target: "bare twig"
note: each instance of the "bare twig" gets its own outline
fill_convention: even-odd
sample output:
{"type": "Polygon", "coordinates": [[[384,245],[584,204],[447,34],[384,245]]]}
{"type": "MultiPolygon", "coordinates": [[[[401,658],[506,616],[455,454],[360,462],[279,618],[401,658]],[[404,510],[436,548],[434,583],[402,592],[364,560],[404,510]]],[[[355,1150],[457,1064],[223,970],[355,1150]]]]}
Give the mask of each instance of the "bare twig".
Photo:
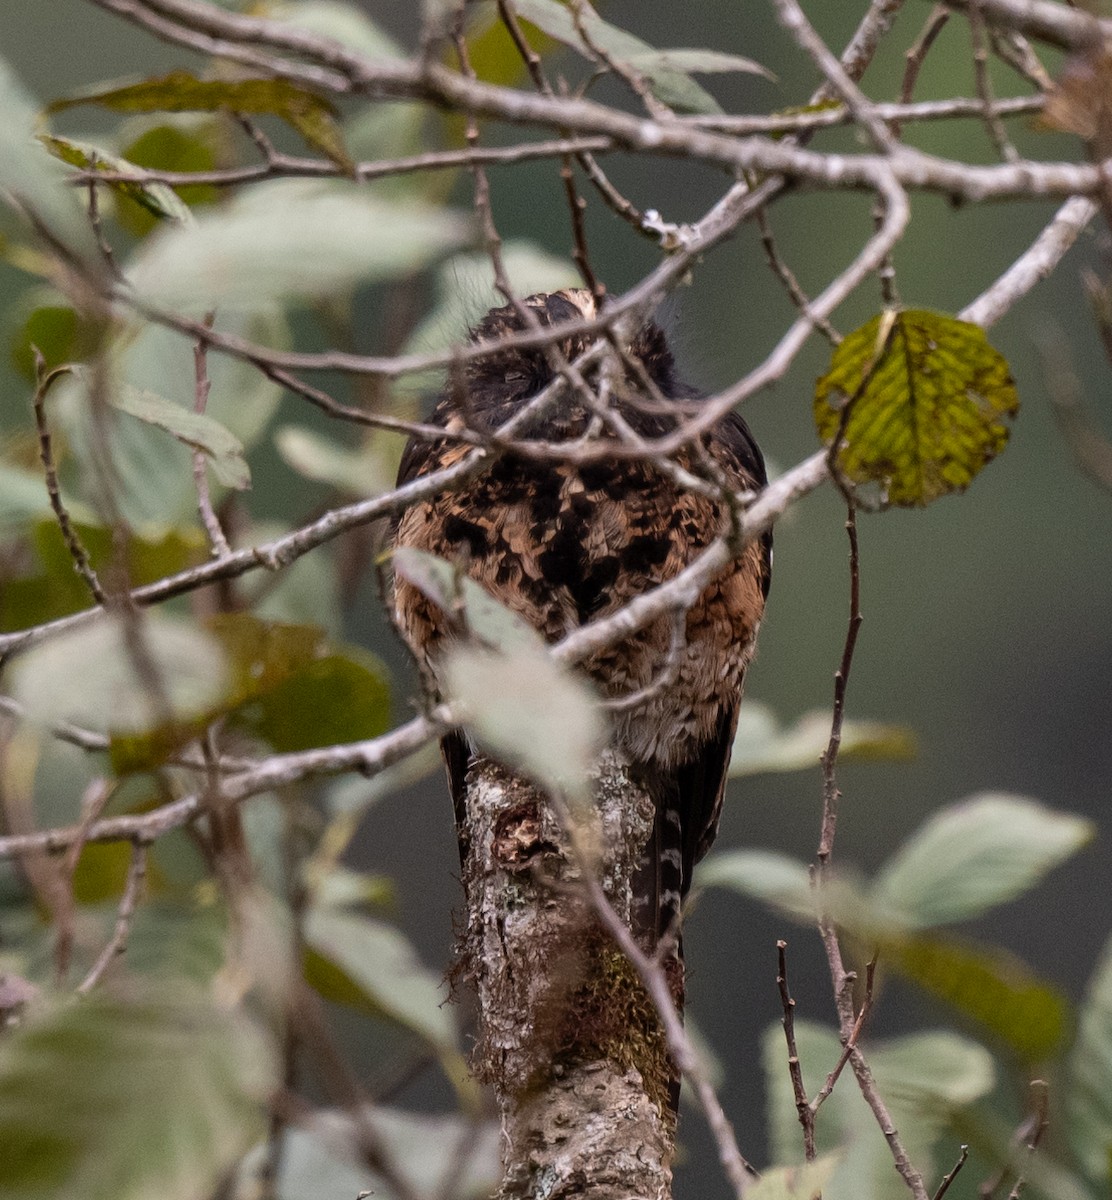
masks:
{"type": "Polygon", "coordinates": [[[88,994],[99,982],[111,964],[125,951],[130,931],[132,919],[143,889],[146,873],[146,846],[138,840],[133,842],[131,857],[123,895],[121,899],[112,936],[76,990],[80,995],[88,994]]]}
{"type": "MultiPolygon", "coordinates": [[[[209,538],[212,554],[218,561],[231,555],[232,551],[212,505],[207,472],[207,460],[203,451],[195,449],[192,456],[194,481],[197,493],[199,513],[209,538]]],[[[211,384],[207,372],[207,347],[205,342],[199,339],[194,346],[195,392],[194,412],[201,414],[205,412],[211,384]]],[[[211,311],[204,319],[204,324],[211,326],[215,317],[211,311]]]]}
{"type": "Polygon", "coordinates": [[[798,1118],[802,1127],[805,1157],[808,1162],[814,1161],[816,1154],[814,1126],[814,1114],[807,1096],[795,1036],[794,1017],[795,1001],[791,996],[787,979],[786,942],[780,939],[777,943],[778,961],[777,985],[780,995],[783,1015],[782,1020],[788,1052],[788,1064],[798,1118]]]}
{"type": "Polygon", "coordinates": [[[968,1158],[969,1149],[967,1145],[961,1145],[959,1156],[954,1166],[941,1180],[938,1188],[934,1194],[932,1200],[942,1200],[957,1175],[965,1164],[968,1158]]]}
{"type": "Polygon", "coordinates": [[[106,599],[104,590],[73,524],[62,498],[53,453],[52,440],[45,413],[46,396],[55,381],[70,372],[70,367],[60,367],[47,372],[41,353],[34,347],[37,381],[32,401],[39,442],[40,456],[51,506],[57,519],[63,540],[78,573],[85,582],[95,601],[103,606],[106,599]]]}
{"type": "Polygon", "coordinates": [[[988,52],[986,31],[982,13],[977,0],[969,4],[968,14],[973,46],[973,60],[976,91],[982,102],[984,125],[999,155],[1006,161],[1014,163],[1019,161],[1021,157],[1009,138],[996,106],[988,71],[988,52]]]}
{"type": "Polygon", "coordinates": [[[760,209],[756,215],[756,220],[768,263],[773,272],[780,280],[796,308],[805,316],[810,316],[816,328],[835,346],[843,339],[827,318],[812,314],[809,300],[794,274],[781,257],[777,249],[766,209],[760,209]]]}

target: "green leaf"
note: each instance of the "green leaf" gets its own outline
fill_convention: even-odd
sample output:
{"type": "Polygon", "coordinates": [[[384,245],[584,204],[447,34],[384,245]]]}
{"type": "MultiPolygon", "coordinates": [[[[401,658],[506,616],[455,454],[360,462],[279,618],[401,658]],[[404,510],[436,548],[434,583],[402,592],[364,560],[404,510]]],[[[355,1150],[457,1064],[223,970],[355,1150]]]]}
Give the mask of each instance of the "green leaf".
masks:
{"type": "MultiPolygon", "coordinates": [[[[116,502],[131,527],[146,537],[157,539],[169,529],[197,523],[197,501],[189,447],[147,423],[123,417],[114,423],[111,440],[116,502]]],[[[147,323],[141,329],[123,328],[109,345],[109,394],[129,388],[163,397],[187,412],[194,408],[195,373],[192,345],[175,331],[147,323]]],[[[248,449],[259,441],[280,401],[281,388],[249,364],[219,353],[208,355],[209,396],[205,414],[222,425],[248,449]]],[[[92,506],[99,496],[95,440],[91,433],[92,405],[87,376],[60,380],[51,394],[52,417],[70,455],[72,478],[63,472],[63,484],[92,506]]],[[[280,348],[288,343],[288,328],[273,308],[262,307],[254,314],[217,313],[216,327],[226,333],[280,348]]]]}
{"type": "Polygon", "coordinates": [[[0,59],[0,154],[0,197],[13,199],[20,207],[30,211],[57,242],[64,246],[90,270],[100,274],[104,268],[88,221],[71,186],[67,182],[68,173],[35,138],[37,116],[36,107],[4,60],[0,59]]]}
{"type": "Polygon", "coordinates": [[[1055,812],[1027,798],[1000,794],[982,794],[937,813],[904,844],[882,870],[871,891],[874,902],[905,919],[913,927],[929,927],[974,917],[1029,890],[1047,873],[1091,840],[1096,831],[1091,821],[1069,814],[1055,812]]]}
{"type": "Polygon", "coordinates": [[[453,1009],[445,1004],[446,995],[440,978],[421,963],[409,942],[396,928],[364,915],[340,909],[314,907],[307,916],[305,934],[307,946],[306,979],[325,997],[377,1017],[386,1018],[413,1033],[439,1051],[456,1051],[458,1038],[453,1009]]]}
{"type": "Polygon", "coordinates": [[[1112,939],[1105,946],[1090,983],[1079,1017],[1078,1034],[1069,1058],[1069,1083],[1065,1098],[1068,1120],[1065,1128],[1080,1163],[1092,1182],[1105,1189],[1112,1181],[1112,939]]]}
{"type": "Polygon", "coordinates": [[[1026,1063],[1037,1065],[1058,1051],[1068,1031],[1070,1015],[1067,1001],[1057,989],[1034,976],[1024,963],[1005,952],[931,935],[920,935],[904,939],[891,939],[881,942],[882,960],[983,1028],[1012,1049],[1026,1063]]]}
{"type": "MultiPolygon", "coordinates": [[[[147,129],[122,149],[124,162],[149,170],[200,173],[214,170],[219,164],[220,149],[223,144],[223,132],[214,118],[193,119],[180,117],[173,123],[159,123],[147,129]]],[[[146,237],[158,223],[157,216],[150,213],[145,205],[124,194],[117,204],[116,219],[122,226],[137,237],[146,237]]],[[[221,190],[210,184],[195,185],[181,185],[170,189],[179,203],[188,208],[218,202],[221,190]]]]}
{"type": "MultiPolygon", "coordinates": [[[[73,631],[62,633],[36,646],[16,660],[12,668],[12,691],[32,719],[49,724],[67,721],[86,728],[132,734],[150,729],[160,717],[143,669],[137,667],[121,619],[109,615],[73,631]],[[80,687],[74,684],[79,673],[80,687]]],[[[226,694],[229,678],[224,653],[212,635],[186,621],[160,614],[143,614],[139,623],[147,664],[154,670],[162,697],[175,721],[187,721],[219,703],[226,694]]]]}
{"type": "Polygon", "coordinates": [[[820,438],[828,445],[838,439],[837,464],[846,478],[855,483],[880,483],[889,503],[902,506],[924,505],[950,492],[964,490],[981,469],[1004,448],[1010,434],[1004,419],[1018,412],[1018,398],[1006,360],[989,344],[981,327],[924,309],[883,313],[852,333],[835,350],[829,372],[816,382],[814,414],[820,438]]]}
{"type": "Polygon", "coordinates": [[[16,370],[32,385],[37,382],[38,374],[34,348],[42,355],[47,371],[82,358],[94,348],[96,341],[94,329],[68,305],[61,303],[45,303],[35,307],[29,312],[25,321],[16,329],[11,342],[11,361],[16,370]]]}
{"type": "Polygon", "coordinates": [[[497,600],[477,582],[464,573],[459,566],[428,552],[411,547],[401,547],[393,552],[392,561],[395,575],[409,583],[458,623],[460,630],[490,649],[511,653],[519,651],[540,655],[544,653],[544,641],[529,623],[497,600]]]}
{"type": "Polygon", "coordinates": [[[457,705],[467,726],[501,761],[522,770],[540,784],[584,801],[590,795],[589,775],[604,741],[604,721],[597,697],[585,680],[570,673],[544,653],[521,648],[507,654],[464,644],[452,649],[445,662],[445,678],[450,699],[457,705]]]}
{"type": "MultiPolygon", "coordinates": [[[[34,521],[28,533],[41,569],[29,575],[7,580],[0,594],[0,628],[13,631],[90,607],[89,589],[78,575],[55,518],[44,503],[39,510],[47,514],[34,521]]],[[[208,545],[199,529],[170,530],[154,538],[133,535],[128,541],[127,576],[132,586],[139,586],[198,564],[207,558],[208,545]]],[[[88,553],[94,569],[99,571],[119,559],[111,530],[97,524],[81,504],[67,504],[77,534],[88,553]]],[[[39,487],[45,496],[45,485],[39,480],[39,487]]]]}
{"type": "MultiPolygon", "coordinates": [[[[681,112],[708,114],[722,112],[718,103],[687,74],[671,66],[663,55],[639,38],[604,21],[585,0],[580,9],[582,26],[591,44],[619,62],[630,64],[633,59],[640,58],[643,64],[639,69],[646,79],[653,94],[663,103],[681,112]]],[[[597,57],[581,36],[570,9],[556,0],[516,0],[515,7],[519,15],[556,40],[571,47],[593,61],[597,57]]],[[[683,56],[698,52],[678,51],[683,56]]]]}
{"type": "Polygon", "coordinates": [[[374,443],[355,448],[338,443],[311,430],[295,426],[284,426],[275,431],[275,444],[284,461],[306,478],[332,486],[353,496],[361,497],[381,494],[392,486],[393,476],[387,476],[382,458],[374,443]]]}
{"type": "MultiPolygon", "coordinates": [[[[23,533],[30,522],[40,515],[51,513],[48,491],[41,473],[0,462],[0,534],[23,533]]],[[[8,609],[8,596],[0,593],[0,626],[6,629],[33,624],[45,618],[42,613],[32,613],[24,622],[7,623],[4,615],[8,609]]],[[[93,513],[63,491],[63,498],[72,517],[80,520],[93,521],[93,513]]],[[[6,579],[5,586],[11,586],[6,579]]]]}
{"type": "MultiPolygon", "coordinates": [[[[782,726],[770,707],[747,699],[740,710],[729,771],[731,777],[816,768],[829,740],[831,719],[829,710],[816,710],[803,715],[790,727],[782,726]]],[[[917,750],[914,734],[908,727],[860,719],[846,719],[843,723],[839,760],[884,761],[904,761],[914,757],[917,750]]]]}
{"type": "Polygon", "coordinates": [[[155,393],[123,387],[111,393],[110,400],[116,409],[167,432],[192,449],[204,453],[218,480],[227,487],[242,490],[250,487],[250,472],[244,455],[244,447],[238,438],[212,417],[186,408],[155,393]]]}
{"type": "Polygon", "coordinates": [[[721,887],[733,890],[776,908],[800,920],[814,920],[817,912],[815,895],[811,884],[809,868],[805,863],[774,851],[751,849],[712,853],[701,865],[696,877],[696,887],[721,887]]]}
{"type": "Polygon", "coordinates": [[[277,78],[199,80],[186,71],[178,70],[165,76],[136,83],[100,88],[55,101],[46,110],[52,114],[81,105],[94,104],[119,112],[137,113],[160,112],[211,112],[226,111],[250,115],[273,115],[285,121],[300,133],[306,141],[345,169],[352,170],[352,163],[346,152],[334,108],[328,101],[285,79],[277,78]]]}
{"type": "Polygon", "coordinates": [[[191,1200],[210,1193],[237,1159],[264,1131],[265,1100],[275,1080],[272,1049],[253,1025],[186,987],[172,991],[134,990],[128,1000],[103,996],[57,1005],[0,1040],[0,1191],[7,1200],[50,1200],[63,1194],[88,1200],[191,1200]]]}
{"type": "MultiPolygon", "coordinates": [[[[172,188],[159,182],[145,182],[138,177],[133,180],[111,179],[104,184],[118,195],[125,197],[138,205],[153,217],[183,223],[189,222],[192,218],[190,211],[172,188]]],[[[39,136],[45,147],[60,160],[78,168],[116,174],[138,174],[128,160],[108,153],[94,146],[47,134],[39,136]]]]}
{"type": "Polygon", "coordinates": [[[277,752],[295,752],[316,747],[370,739],[386,732],[390,724],[390,692],[384,665],[367,652],[351,647],[343,654],[331,654],[307,663],[232,716],[235,724],[266,740],[277,752]]]}
{"type": "Polygon", "coordinates": [[[212,307],[257,311],[264,303],[327,296],[356,283],[397,278],[418,270],[469,235],[470,221],[459,214],[410,201],[399,204],[327,181],[281,180],[254,187],[217,212],[201,213],[192,229],[163,230],[143,244],[129,271],[134,288],[150,303],[208,309],[212,307]]]}
{"type": "Polygon", "coordinates": [[[747,1200],[821,1200],[822,1193],[838,1163],[840,1155],[830,1154],[805,1165],[772,1167],[763,1171],[759,1179],[748,1188],[745,1193],[747,1200]]]}
{"type": "MultiPolygon", "coordinates": [[[[311,1129],[288,1128],[284,1134],[275,1194],[281,1200],[353,1200],[361,1194],[390,1198],[397,1195],[391,1185],[365,1163],[363,1151],[367,1129],[373,1130],[375,1141],[384,1148],[384,1156],[409,1186],[413,1197],[434,1197],[442,1192],[445,1180],[451,1181],[451,1195],[459,1200],[481,1200],[494,1194],[500,1180],[498,1127],[493,1121],[479,1123],[465,1116],[416,1113],[376,1105],[356,1115],[335,1110],[319,1110],[313,1113],[311,1129]]],[[[241,1166],[241,1188],[236,1194],[251,1195],[264,1158],[265,1147],[259,1146],[241,1166]]]]}

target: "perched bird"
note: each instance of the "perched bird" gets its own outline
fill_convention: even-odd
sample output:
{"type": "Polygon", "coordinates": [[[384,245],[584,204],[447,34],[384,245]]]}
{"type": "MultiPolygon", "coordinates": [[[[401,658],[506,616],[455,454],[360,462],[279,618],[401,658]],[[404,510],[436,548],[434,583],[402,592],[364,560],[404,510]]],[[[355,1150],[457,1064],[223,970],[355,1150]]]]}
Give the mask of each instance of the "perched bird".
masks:
{"type": "MultiPolygon", "coordinates": [[[[580,464],[531,458],[507,450],[483,475],[408,508],[395,527],[394,545],[419,548],[460,563],[466,572],[553,643],[586,622],[605,617],[680,571],[730,525],[730,511],[723,501],[681,486],[646,458],[601,456],[580,464]]],[[[643,701],[615,712],[611,735],[656,803],[656,823],[634,885],[634,928],[646,945],[653,945],[673,919],[692,881],[693,868],[716,834],[743,684],[770,583],[771,535],[753,543],[705,590],[686,615],[679,644],[667,615],[581,664],[604,697],[617,699],[650,687],[643,701]],[[655,690],[649,686],[670,661],[670,681],[655,690]]],[[[494,432],[556,376],[543,349],[508,348],[467,362],[461,379],[439,400],[430,419],[437,426],[494,432]]],[[[634,335],[626,357],[640,364],[613,388],[611,402],[628,426],[645,439],[675,430],[698,405],[697,393],[679,381],[663,331],[649,321],[634,335]]],[[[761,452],[741,417],[731,412],[674,460],[692,474],[718,478],[734,491],[755,491],[767,482],[761,452]]],[[[435,679],[437,657],[451,632],[447,615],[401,578],[395,586],[396,616],[414,651],[435,679]]],[[[518,439],[552,442],[580,438],[599,417],[568,390],[515,434],[518,439]]],[[[457,439],[413,439],[403,453],[399,485],[458,462],[471,448],[457,439]]],[[[529,296],[523,303],[543,327],[595,315],[594,298],[584,289],[529,296]]],[[[441,740],[464,853],[464,795],[470,749],[463,735],[454,731],[441,740]]],[[[496,343],[527,328],[516,308],[509,305],[489,311],[471,335],[475,343],[496,343]]],[[[571,360],[590,346],[598,334],[565,338],[558,347],[571,360]]]]}

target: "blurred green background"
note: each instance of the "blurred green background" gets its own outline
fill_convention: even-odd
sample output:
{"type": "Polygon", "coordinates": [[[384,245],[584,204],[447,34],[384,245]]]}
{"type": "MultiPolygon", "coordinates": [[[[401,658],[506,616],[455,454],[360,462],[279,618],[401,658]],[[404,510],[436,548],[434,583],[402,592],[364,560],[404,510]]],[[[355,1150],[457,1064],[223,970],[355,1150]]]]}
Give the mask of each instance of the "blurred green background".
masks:
{"type": "MultiPolygon", "coordinates": [[[[863,625],[849,691],[849,714],[908,723],[919,737],[920,756],[908,765],[844,765],[837,860],[871,870],[936,807],[984,789],[1018,792],[1098,821],[1103,834],[1037,891],[976,925],[971,932],[1008,947],[1077,999],[1112,925],[1107,859],[1112,771],[1112,542],[1112,500],[1079,474],[1053,422],[1037,344],[1048,337],[1069,353],[1092,418],[1112,435],[1111,370],[1102,356],[1079,282],[1082,266],[1107,276],[1107,233],[1094,225],[1051,279],[1018,305],[989,336],[1011,363],[1023,406],[1008,450],[969,490],[922,512],[897,512],[861,518],[863,625]]],[[[764,1157],[758,1036],[780,1014],[775,982],[776,937],[786,936],[800,1015],[831,1020],[829,985],[816,938],[723,891],[706,895],[686,932],[690,1010],[727,1068],[723,1097],[747,1155],[764,1157]]],[[[829,488],[796,507],[777,528],[773,591],[747,691],[787,719],[829,703],[845,630],[848,596],[843,505],[829,488]]],[[[731,382],[761,359],[793,318],[793,309],[767,269],[755,230],[747,228],[700,265],[662,314],[689,379],[709,391],[731,382]]],[[[0,50],[40,101],[101,81],[197,64],[197,60],[78,0],[0,0],[0,50]]],[[[957,312],[1026,248],[1055,206],[1041,202],[955,207],[936,197],[913,197],[913,223],[895,258],[899,290],[905,303],[957,312]]],[[[448,966],[458,889],[450,809],[438,776],[375,807],[355,847],[361,864],[395,877],[400,921],[430,963],[448,966]]],[[[756,57],[780,80],[724,76],[708,83],[728,111],[767,111],[803,102],[818,80],[764,5],[708,0],[683,6],[612,0],[599,6],[606,18],[658,45],[706,46],[756,57]]],[[[792,194],[770,212],[782,254],[812,295],[849,262],[872,227],[868,199],[792,194]]],[[[773,847],[809,859],[818,840],[820,781],[816,770],[734,784],[718,844],[773,847]]],[[[815,449],[810,390],[829,353],[816,338],[787,378],[747,407],[746,415],[773,465],[785,469],[815,449]]],[[[530,237],[558,256],[570,251],[567,215],[553,163],[492,172],[496,216],[503,237],[530,237]]],[[[634,200],[676,222],[697,218],[724,188],[723,177],[673,160],[611,160],[614,179],[634,200]]],[[[632,285],[655,260],[654,250],[589,198],[588,231],[597,271],[614,293],[632,285]]],[[[273,453],[253,456],[255,515],[286,515],[309,509],[316,493],[273,453]]],[[[968,33],[956,22],[943,34],[920,78],[917,98],[972,94],[968,33]]],[[[864,84],[872,96],[888,100],[897,93],[906,50],[930,7],[910,0],[864,84]]],[[[676,1193],[705,1198],[727,1195],[700,1120],[690,1115],[681,1128],[687,1155],[676,1193]]],[[[941,1014],[892,983],[873,1022],[876,1033],[938,1024],[941,1014]]],[[[991,145],[974,122],[906,135],[922,147],[992,161],[991,145]]],[[[807,11],[833,47],[848,39],[861,6],[838,0],[809,0],[807,11]]],[[[398,650],[385,635],[368,586],[348,632],[406,670],[398,650]]],[[[30,398],[5,356],[0,363],[0,423],[24,424],[30,398]]],[[[1075,142],[1034,131],[1026,121],[1010,124],[1020,148],[1040,157],[1078,157],[1075,142]]],[[[365,2],[373,18],[411,46],[417,20],[409,5],[365,2]]],[[[844,333],[868,318],[881,304],[876,287],[864,287],[834,318],[844,333]]],[[[0,310],[16,303],[26,278],[0,266],[0,310]]],[[[61,126],[87,132],[114,124],[109,116],[85,109],[61,126]]],[[[433,1079],[413,1082],[404,1097],[431,1104],[443,1097],[433,1079]]],[[[312,425],[299,400],[286,396],[281,416],[312,425]]],[[[1023,83],[1000,73],[997,87],[1026,95],[1023,83]]],[[[367,347],[375,346],[373,297],[367,305],[367,347]]],[[[398,687],[397,715],[407,712],[405,683],[398,687]]],[[[468,181],[459,179],[457,202],[469,204],[468,181]]]]}

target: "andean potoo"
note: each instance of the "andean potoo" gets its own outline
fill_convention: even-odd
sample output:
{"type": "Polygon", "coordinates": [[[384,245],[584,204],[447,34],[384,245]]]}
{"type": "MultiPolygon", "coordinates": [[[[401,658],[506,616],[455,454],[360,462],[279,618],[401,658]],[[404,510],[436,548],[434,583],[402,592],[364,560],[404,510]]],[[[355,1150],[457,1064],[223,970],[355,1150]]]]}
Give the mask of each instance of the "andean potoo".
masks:
{"type": "MultiPolygon", "coordinates": [[[[710,493],[684,488],[646,457],[598,456],[583,462],[537,459],[511,449],[497,455],[486,473],[409,507],[395,527],[394,545],[419,548],[457,563],[492,594],[553,643],[585,623],[603,618],[675,575],[730,526],[730,505],[710,493]]],[[[771,535],[748,545],[687,612],[672,681],[660,690],[649,686],[676,649],[673,620],[663,616],[630,637],[594,654],[581,665],[604,697],[617,698],[648,688],[645,701],[615,713],[610,736],[656,803],[655,825],[634,884],[634,931],[651,947],[676,916],[697,863],[716,835],[743,684],[770,583],[771,535]]],[[[555,373],[545,348],[507,347],[470,360],[433,410],[433,425],[492,433],[554,380],[555,373]]],[[[648,321],[632,337],[623,378],[609,400],[630,428],[649,441],[673,432],[698,407],[698,394],[680,381],[662,328],[648,321]]],[[[756,491],[767,482],[762,455],[743,419],[732,411],[673,457],[677,465],[740,493],[756,491]]],[[[438,658],[453,634],[449,617],[412,585],[399,578],[395,592],[396,616],[423,667],[435,681],[438,658]]],[[[581,438],[592,424],[592,409],[569,388],[515,437],[549,443],[581,438]]],[[[411,439],[402,459],[398,483],[403,484],[459,461],[472,447],[447,436],[442,440],[411,439]]],[[[594,297],[582,289],[530,296],[523,302],[542,327],[596,316],[594,297]]],[[[463,850],[465,843],[465,788],[472,749],[464,733],[452,731],[441,740],[463,850]]],[[[509,305],[489,311],[471,335],[475,343],[501,343],[527,328],[518,309],[509,305]]],[[[557,344],[569,361],[587,349],[597,334],[567,336],[557,344]]]]}

